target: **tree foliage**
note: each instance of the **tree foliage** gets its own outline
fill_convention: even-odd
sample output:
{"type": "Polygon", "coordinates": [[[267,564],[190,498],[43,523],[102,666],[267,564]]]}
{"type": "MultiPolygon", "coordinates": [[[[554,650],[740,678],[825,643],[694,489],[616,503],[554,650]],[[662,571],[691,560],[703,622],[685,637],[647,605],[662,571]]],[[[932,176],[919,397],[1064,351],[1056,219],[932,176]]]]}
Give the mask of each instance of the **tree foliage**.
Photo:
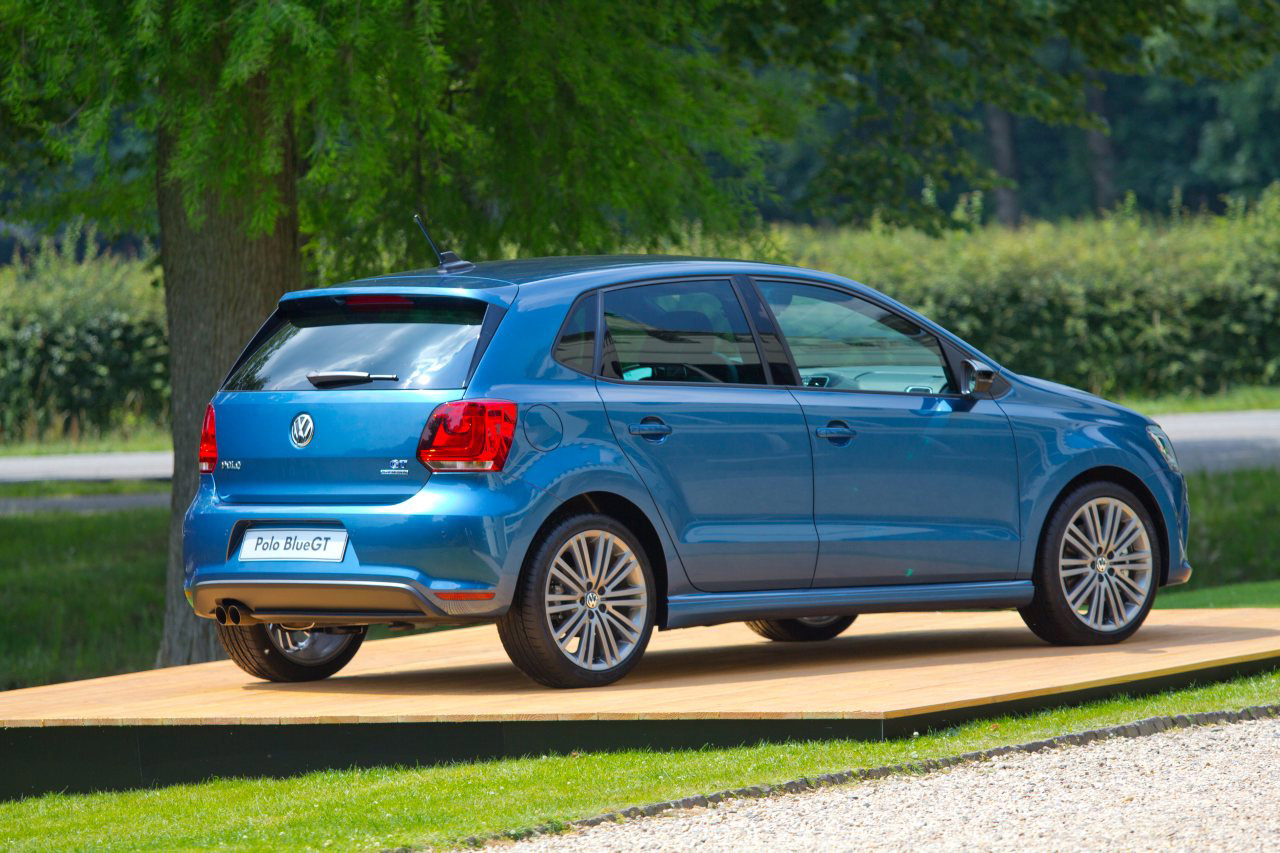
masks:
{"type": "Polygon", "coordinates": [[[749,193],[761,176],[755,138],[781,109],[745,70],[723,62],[705,39],[713,4],[658,0],[627,4],[490,2],[139,2],[5,0],[0,54],[7,62],[1,92],[7,124],[24,131],[23,148],[51,166],[78,167],[93,180],[46,182],[42,192],[9,198],[10,213],[49,212],[96,196],[110,202],[85,211],[100,221],[129,225],[154,212],[155,137],[170,133],[174,150],[164,178],[182,184],[189,211],[198,222],[208,197],[249,199],[249,230],[265,234],[282,210],[276,177],[286,161],[282,138],[296,139],[301,227],[327,248],[334,275],[353,274],[426,254],[407,226],[410,211],[421,207],[446,243],[482,255],[511,245],[531,253],[604,251],[623,243],[653,243],[677,236],[691,220],[714,232],[740,227],[754,215],[749,193]]]}
{"type": "Polygon", "coordinates": [[[952,187],[987,189],[993,182],[983,158],[964,143],[978,128],[978,105],[987,103],[1046,124],[1099,126],[1099,119],[1085,108],[1085,76],[1097,71],[1135,74],[1156,71],[1178,78],[1236,76],[1264,63],[1280,43],[1280,6],[1273,0],[965,0],[831,0],[822,4],[761,0],[732,7],[722,20],[721,40],[758,68],[793,68],[801,74],[792,83],[825,118],[816,133],[806,195],[792,200],[793,208],[829,221],[857,224],[872,220],[938,227],[949,220],[936,198],[952,187]]]}

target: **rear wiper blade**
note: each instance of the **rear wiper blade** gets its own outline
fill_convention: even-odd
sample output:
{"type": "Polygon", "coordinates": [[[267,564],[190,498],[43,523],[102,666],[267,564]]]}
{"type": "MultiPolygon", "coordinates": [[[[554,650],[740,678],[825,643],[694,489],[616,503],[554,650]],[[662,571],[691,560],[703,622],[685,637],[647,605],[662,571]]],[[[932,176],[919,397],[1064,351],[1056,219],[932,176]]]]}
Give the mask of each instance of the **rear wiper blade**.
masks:
{"type": "Polygon", "coordinates": [[[398,374],[374,374],[363,371],[321,371],[308,374],[307,379],[318,388],[324,388],[350,384],[360,384],[375,381],[398,381],[398,374]]]}

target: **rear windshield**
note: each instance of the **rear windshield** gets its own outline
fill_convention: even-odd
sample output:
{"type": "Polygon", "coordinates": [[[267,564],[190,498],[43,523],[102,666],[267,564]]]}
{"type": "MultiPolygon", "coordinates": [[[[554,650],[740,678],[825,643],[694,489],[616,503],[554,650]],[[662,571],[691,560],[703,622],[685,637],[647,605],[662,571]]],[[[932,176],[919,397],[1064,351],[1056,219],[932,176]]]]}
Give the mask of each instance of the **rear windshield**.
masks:
{"type": "Polygon", "coordinates": [[[443,297],[419,298],[388,297],[386,303],[367,296],[365,304],[347,306],[341,297],[285,302],[250,346],[226,382],[226,391],[310,390],[317,387],[307,376],[337,372],[364,372],[380,377],[373,381],[325,385],[330,389],[464,389],[485,316],[486,303],[475,299],[443,297]]]}

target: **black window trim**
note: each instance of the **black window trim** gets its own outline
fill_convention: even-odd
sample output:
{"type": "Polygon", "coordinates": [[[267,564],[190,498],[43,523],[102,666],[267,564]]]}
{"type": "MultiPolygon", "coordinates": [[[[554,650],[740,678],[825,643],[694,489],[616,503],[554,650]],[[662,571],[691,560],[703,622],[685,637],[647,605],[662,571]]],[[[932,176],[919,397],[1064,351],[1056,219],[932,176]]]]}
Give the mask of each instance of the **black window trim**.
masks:
{"type": "Polygon", "coordinates": [[[469,387],[476,371],[500,323],[505,316],[507,309],[494,303],[487,303],[479,334],[468,369],[465,382],[467,387],[469,387]]]}
{"type": "Polygon", "coordinates": [[[597,302],[597,337],[596,341],[595,378],[599,381],[630,387],[659,387],[668,386],[709,389],[713,388],[784,389],[789,387],[772,383],[768,362],[763,359],[761,344],[741,293],[734,284],[736,273],[704,273],[699,274],[639,280],[602,286],[592,291],[601,295],[597,302]],[[669,380],[634,382],[603,376],[602,364],[605,329],[603,306],[605,292],[654,285],[707,281],[724,281],[730,285],[746,320],[756,348],[757,357],[761,359],[761,370],[766,379],[766,384],[689,382],[669,380]]]}
{"type": "MultiPolygon", "coordinates": [[[[844,295],[862,299],[906,321],[920,325],[915,319],[905,316],[896,308],[878,299],[843,286],[788,274],[774,275],[751,275],[751,282],[756,294],[768,313],[787,354],[797,380],[802,379],[786,337],[771,307],[759,289],[759,281],[775,281],[786,283],[810,285],[835,291],[844,295]]],[[[961,392],[923,394],[919,393],[865,389],[845,389],[809,386],[801,384],[791,388],[799,390],[851,394],[885,395],[950,399],[969,399],[961,392]]],[[[957,351],[950,341],[925,326],[920,327],[936,340],[943,357],[949,383],[955,388],[961,387],[955,377],[960,375],[959,364],[965,356],[957,351]]]]}
{"type": "Polygon", "coordinates": [[[599,328],[600,314],[598,297],[594,319],[595,327],[593,331],[593,353],[590,373],[586,373],[559,360],[556,356],[556,352],[567,330],[568,324],[581,304],[597,296],[598,290],[592,289],[581,292],[572,302],[554,338],[551,349],[551,358],[553,362],[577,374],[594,378],[600,358],[600,333],[599,328]]]}
{"type": "MultiPolygon", "coordinates": [[[[920,325],[914,318],[904,316],[899,309],[874,296],[836,284],[786,273],[765,275],[739,273],[699,274],[630,281],[590,288],[575,297],[562,322],[552,345],[552,361],[580,375],[587,375],[554,359],[554,351],[572,314],[583,300],[596,297],[594,352],[591,379],[632,387],[640,386],[707,388],[719,387],[819,391],[832,393],[968,399],[962,392],[930,394],[862,389],[839,389],[804,385],[788,341],[771,307],[759,289],[759,281],[773,281],[822,287],[848,296],[862,299],[907,321],[920,325]],[[732,286],[753,338],[766,380],[766,384],[686,382],[663,380],[640,383],[604,376],[602,372],[605,328],[603,305],[605,292],[651,285],[702,281],[728,281],[732,286]],[[746,300],[753,298],[762,306],[785,355],[796,384],[781,384],[774,381],[761,336],[746,300]]],[[[961,375],[961,362],[967,358],[982,358],[975,352],[968,351],[926,326],[922,326],[938,343],[944,358],[949,382],[958,389],[957,376],[961,375]]],[[[1003,390],[989,396],[997,400],[1011,389],[1005,380],[1003,390]]]]}

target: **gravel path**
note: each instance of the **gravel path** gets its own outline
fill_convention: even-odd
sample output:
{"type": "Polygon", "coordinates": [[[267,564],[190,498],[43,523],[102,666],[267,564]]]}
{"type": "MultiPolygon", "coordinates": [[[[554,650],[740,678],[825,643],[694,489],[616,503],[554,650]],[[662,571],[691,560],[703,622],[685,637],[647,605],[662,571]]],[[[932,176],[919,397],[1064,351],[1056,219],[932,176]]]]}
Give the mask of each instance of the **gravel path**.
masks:
{"type": "Polygon", "coordinates": [[[904,776],[758,800],[736,800],[714,807],[602,825],[567,835],[537,837],[511,846],[514,851],[653,851],[844,850],[1116,850],[1239,851],[1280,849],[1280,719],[1200,727],[1032,753],[1011,753],[993,760],[918,777],[904,776]]]}

